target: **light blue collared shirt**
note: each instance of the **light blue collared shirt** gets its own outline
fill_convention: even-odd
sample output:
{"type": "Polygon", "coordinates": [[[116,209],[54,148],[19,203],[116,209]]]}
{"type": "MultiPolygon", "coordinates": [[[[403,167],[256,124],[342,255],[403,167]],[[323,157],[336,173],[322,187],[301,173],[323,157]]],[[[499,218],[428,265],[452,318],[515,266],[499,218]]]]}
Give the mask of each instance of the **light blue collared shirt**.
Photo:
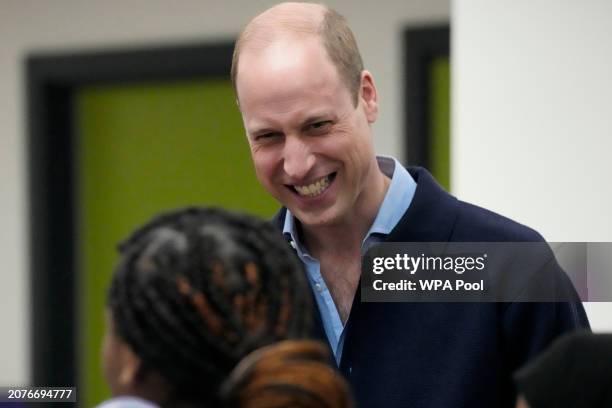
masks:
{"type": "MultiPolygon", "coordinates": [[[[384,174],[392,179],[377,215],[362,243],[362,254],[375,243],[380,242],[393,230],[409,207],[416,190],[416,183],[406,169],[394,157],[377,156],[378,166],[384,174]]],[[[293,215],[287,210],[282,233],[289,235],[295,246],[298,256],[305,266],[310,284],[312,288],[321,315],[323,326],[338,365],[340,364],[345,335],[344,328],[337,309],[330,292],[321,274],[319,261],[310,255],[299,239],[293,215]]]]}

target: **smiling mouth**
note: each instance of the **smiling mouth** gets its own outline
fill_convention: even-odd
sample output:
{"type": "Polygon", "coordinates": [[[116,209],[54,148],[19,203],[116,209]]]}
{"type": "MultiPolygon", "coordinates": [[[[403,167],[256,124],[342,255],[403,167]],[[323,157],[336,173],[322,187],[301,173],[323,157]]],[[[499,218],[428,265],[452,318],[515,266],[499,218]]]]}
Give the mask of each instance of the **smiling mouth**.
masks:
{"type": "Polygon", "coordinates": [[[310,184],[301,186],[295,185],[289,187],[299,195],[305,197],[315,197],[321,195],[330,185],[333,181],[337,173],[335,172],[321,178],[310,184]]]}

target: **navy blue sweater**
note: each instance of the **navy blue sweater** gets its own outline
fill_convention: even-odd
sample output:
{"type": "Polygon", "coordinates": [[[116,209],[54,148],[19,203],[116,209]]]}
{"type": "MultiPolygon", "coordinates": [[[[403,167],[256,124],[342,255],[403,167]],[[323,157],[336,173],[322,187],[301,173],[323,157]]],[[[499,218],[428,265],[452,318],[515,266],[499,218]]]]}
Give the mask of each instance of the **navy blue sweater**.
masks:
{"type": "MultiPolygon", "coordinates": [[[[468,408],[514,407],[515,391],[511,378],[512,372],[543,350],[554,338],[565,332],[590,326],[583,308],[576,296],[576,302],[552,303],[362,303],[358,287],[347,323],[344,347],[339,369],[350,382],[358,407],[468,408]]],[[[387,242],[538,242],[544,240],[537,232],[488,210],[460,201],[444,191],[427,171],[421,168],[408,168],[418,185],[411,206],[387,238],[387,242]]],[[[326,339],[317,309],[315,336],[326,339]]],[[[281,229],[285,211],[281,210],[274,219],[281,229]]]]}

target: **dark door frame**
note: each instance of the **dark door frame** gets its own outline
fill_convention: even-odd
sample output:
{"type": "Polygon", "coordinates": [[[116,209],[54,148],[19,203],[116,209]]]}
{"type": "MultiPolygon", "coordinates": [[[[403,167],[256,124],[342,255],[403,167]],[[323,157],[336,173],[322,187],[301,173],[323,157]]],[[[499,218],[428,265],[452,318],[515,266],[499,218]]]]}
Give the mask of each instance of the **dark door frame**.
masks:
{"type": "Polygon", "coordinates": [[[34,53],[26,58],[27,114],[29,189],[29,210],[31,305],[31,383],[40,386],[77,386],[77,323],[76,234],[76,221],[75,148],[77,136],[74,126],[74,96],[79,87],[97,84],[118,84],[214,78],[229,79],[233,42],[225,41],[213,44],[199,44],[104,51],[86,51],[61,54],[48,54],[34,53]]]}
{"type": "Polygon", "coordinates": [[[430,72],[429,68],[432,60],[439,57],[450,56],[450,25],[443,25],[430,27],[411,28],[404,31],[403,40],[405,76],[404,75],[405,115],[404,123],[406,136],[405,153],[406,163],[430,168],[430,133],[429,124],[430,114],[429,110],[430,102],[429,94],[430,72]]]}

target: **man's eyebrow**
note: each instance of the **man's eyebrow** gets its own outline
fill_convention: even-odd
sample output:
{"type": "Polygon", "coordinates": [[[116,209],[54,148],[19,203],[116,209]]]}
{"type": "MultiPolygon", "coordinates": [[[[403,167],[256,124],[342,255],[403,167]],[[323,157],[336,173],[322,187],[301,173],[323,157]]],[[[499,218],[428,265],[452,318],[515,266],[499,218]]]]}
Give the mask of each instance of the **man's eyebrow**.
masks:
{"type": "MultiPolygon", "coordinates": [[[[302,128],[317,122],[333,120],[335,118],[332,114],[323,112],[311,115],[300,121],[299,127],[302,128]]],[[[256,125],[251,129],[247,129],[248,135],[260,135],[270,133],[279,133],[280,131],[274,127],[266,126],[265,125],[260,127],[256,125]]]]}

